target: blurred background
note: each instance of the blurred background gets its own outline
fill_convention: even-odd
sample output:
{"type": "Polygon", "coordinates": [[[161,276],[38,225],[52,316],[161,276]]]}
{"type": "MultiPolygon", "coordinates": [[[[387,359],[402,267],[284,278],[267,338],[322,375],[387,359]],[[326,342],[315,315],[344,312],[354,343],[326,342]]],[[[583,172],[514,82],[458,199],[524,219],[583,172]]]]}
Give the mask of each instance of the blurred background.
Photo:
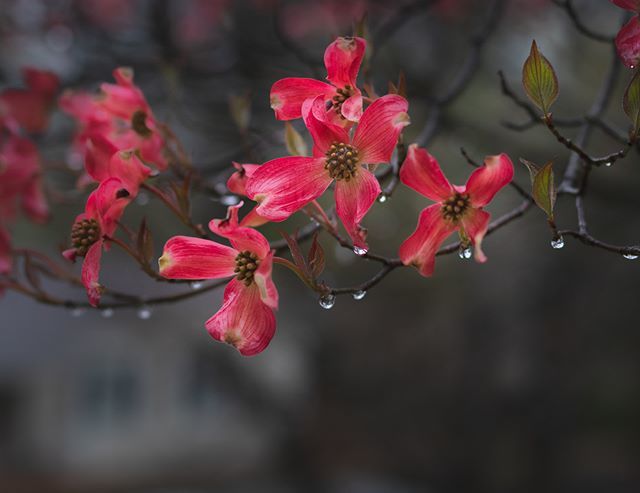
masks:
{"type": "MultiPolygon", "coordinates": [[[[329,311],[288,270],[276,269],[274,276],[281,298],[276,336],[263,354],[247,359],[209,337],[203,322],[220,307],[222,291],[210,292],[180,303],[127,310],[72,310],[45,306],[9,291],[0,302],[0,492],[329,492],[333,493],[640,492],[640,325],[638,321],[640,263],[569,240],[562,250],[552,250],[543,212],[533,208],[521,219],[489,236],[483,245],[490,261],[482,266],[451,255],[438,258],[434,278],[424,279],[411,269],[398,269],[359,302],[346,295],[329,311]]],[[[470,52],[470,37],[494,17],[479,68],[459,97],[444,107],[429,148],[453,182],[464,183],[471,169],[458,150],[463,145],[474,159],[506,151],[516,164],[516,181],[528,187],[529,175],[517,161],[520,156],[541,164],[552,158],[560,175],[570,156],[541,125],[520,133],[505,128],[502,122],[525,123],[529,117],[500,92],[498,69],[521,96],[520,73],[533,37],[557,70],[561,91],[554,113],[558,118],[585,116],[612,61],[612,47],[581,35],[563,9],[545,0],[506,0],[497,15],[488,1],[186,0],[0,0],[0,87],[19,87],[21,67],[29,66],[56,71],[64,88],[96,90],[116,66],[131,66],[157,117],[176,131],[202,175],[220,183],[231,173],[230,161],[261,162],[286,154],[282,122],[275,121],[268,99],[270,84],[285,76],[325,77],[322,52],[335,35],[351,35],[354,23],[366,13],[372,82],[380,94],[405,71],[412,124],[404,133],[408,144],[424,131],[437,98],[448,91],[470,52]],[[232,98],[250,101],[249,128],[241,132],[229,109],[232,98]]],[[[54,218],[42,228],[22,220],[13,229],[14,245],[41,249],[56,259],[87,194],[75,190],[70,145],[74,122],[57,110],[47,133],[36,140],[46,163],[66,163],[44,168],[54,218]]],[[[606,242],[640,244],[638,153],[632,152],[623,162],[593,171],[585,202],[591,233],[606,242]]],[[[376,204],[365,220],[372,251],[394,256],[401,241],[412,232],[426,200],[402,185],[390,200],[376,204]]],[[[147,296],[189,289],[152,282],[118,250],[103,258],[103,284],[147,296]]],[[[329,262],[324,277],[333,286],[354,285],[369,278],[378,268],[321,236],[329,262]]],[[[146,215],[159,252],[169,236],[189,233],[154,198],[141,194],[124,219],[134,226],[146,215]]],[[[623,23],[624,12],[605,0],[575,0],[577,11],[589,28],[612,37],[623,23]]],[[[620,63],[620,75],[605,119],[624,136],[627,128],[620,101],[630,74],[620,63]]],[[[194,196],[194,219],[199,222],[222,216],[232,196],[194,196]]],[[[587,148],[597,156],[618,150],[621,144],[596,129],[587,148]]],[[[520,204],[520,197],[507,187],[488,208],[495,217],[520,204]]],[[[557,215],[559,228],[576,227],[573,201],[560,197],[557,215]]],[[[270,240],[309,221],[303,218],[263,228],[270,240]]],[[[59,296],[83,301],[85,293],[62,284],[46,284],[59,296]]]]}

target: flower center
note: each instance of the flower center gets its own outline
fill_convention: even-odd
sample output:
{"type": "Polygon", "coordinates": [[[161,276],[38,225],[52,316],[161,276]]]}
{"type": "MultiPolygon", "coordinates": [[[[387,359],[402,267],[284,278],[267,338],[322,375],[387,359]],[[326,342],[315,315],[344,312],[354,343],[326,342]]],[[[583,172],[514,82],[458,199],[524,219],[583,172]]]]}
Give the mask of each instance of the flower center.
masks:
{"type": "Polygon", "coordinates": [[[470,205],[468,194],[461,194],[457,192],[442,203],[442,214],[445,219],[455,223],[459,221],[470,205]]]}
{"type": "Polygon", "coordinates": [[[237,274],[236,277],[239,281],[243,281],[246,286],[251,285],[254,280],[255,271],[257,270],[260,262],[256,254],[247,250],[246,250],[239,253],[235,258],[236,266],[234,270],[237,274]]]}
{"type": "Polygon", "coordinates": [[[84,219],[79,221],[78,221],[72,226],[71,237],[72,245],[75,249],[78,256],[85,256],[88,250],[100,237],[100,227],[98,223],[95,219],[84,219]]]}
{"type": "Polygon", "coordinates": [[[131,121],[131,125],[133,129],[136,133],[142,137],[147,138],[151,136],[152,132],[146,124],[147,114],[141,110],[137,110],[133,115],[131,121]]]}
{"type": "Polygon", "coordinates": [[[325,167],[329,172],[331,178],[337,180],[344,180],[349,181],[356,173],[358,161],[358,149],[349,144],[334,142],[326,153],[327,157],[325,167]]]}
{"type": "Polygon", "coordinates": [[[353,88],[349,85],[347,85],[343,88],[338,88],[335,95],[333,96],[332,101],[331,107],[340,118],[344,120],[345,118],[342,114],[342,105],[348,98],[354,94],[353,88]]]}

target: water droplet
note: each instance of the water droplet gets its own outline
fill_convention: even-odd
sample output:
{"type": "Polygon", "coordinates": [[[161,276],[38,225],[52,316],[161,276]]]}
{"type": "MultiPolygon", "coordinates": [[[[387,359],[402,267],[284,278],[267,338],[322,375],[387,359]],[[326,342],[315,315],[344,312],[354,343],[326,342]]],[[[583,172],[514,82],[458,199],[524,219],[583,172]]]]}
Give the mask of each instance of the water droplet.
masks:
{"type": "Polygon", "coordinates": [[[632,65],[629,66],[630,69],[635,69],[636,67],[636,66],[632,64],[632,65]]]}
{"type": "Polygon", "coordinates": [[[356,246],[354,246],[353,251],[356,255],[361,256],[365,255],[369,251],[365,248],[361,248],[356,246]]]}
{"type": "Polygon", "coordinates": [[[111,308],[106,308],[101,311],[102,318],[109,318],[113,317],[114,314],[114,310],[111,308]]]}
{"type": "Polygon", "coordinates": [[[611,167],[613,163],[610,161],[608,161],[604,163],[604,166],[607,167],[611,167]]]}
{"type": "Polygon", "coordinates": [[[71,309],[71,316],[76,318],[80,317],[85,314],[86,310],[84,308],[80,307],[76,307],[71,309]]]}
{"type": "Polygon", "coordinates": [[[159,176],[160,173],[158,169],[152,169],[149,175],[151,177],[155,177],[159,176]]]}
{"type": "Polygon", "coordinates": [[[191,289],[196,290],[200,289],[202,287],[203,283],[200,281],[193,281],[189,283],[191,289]]]}
{"type": "Polygon", "coordinates": [[[143,305],[138,309],[137,314],[138,318],[142,320],[146,320],[150,319],[152,314],[152,308],[146,305],[143,305]]]}
{"type": "Polygon", "coordinates": [[[383,193],[379,195],[378,200],[379,203],[384,203],[388,201],[390,197],[385,193],[383,193]]]}
{"type": "Polygon", "coordinates": [[[463,248],[462,247],[460,248],[458,254],[460,259],[467,260],[471,258],[472,256],[472,251],[471,247],[468,246],[463,248]]]}
{"type": "Polygon", "coordinates": [[[149,194],[144,191],[139,191],[139,192],[136,198],[136,203],[141,206],[145,206],[149,203],[150,199],[149,194]]]}
{"type": "Polygon", "coordinates": [[[331,293],[327,293],[329,294],[322,295],[319,300],[319,303],[322,308],[327,309],[332,309],[335,304],[336,296],[331,293]]]}
{"type": "Polygon", "coordinates": [[[565,245],[564,240],[562,236],[552,239],[551,242],[551,244],[552,248],[557,249],[562,249],[564,246],[565,245]]]}
{"type": "Polygon", "coordinates": [[[233,195],[225,195],[220,198],[222,204],[227,206],[231,206],[235,205],[239,202],[239,198],[237,196],[233,195]]]}
{"type": "Polygon", "coordinates": [[[634,260],[638,259],[638,255],[627,253],[629,254],[623,254],[623,257],[626,259],[630,260],[634,260]]]}
{"type": "Polygon", "coordinates": [[[367,292],[364,290],[359,290],[355,292],[352,294],[354,300],[361,300],[366,296],[367,292]]]}

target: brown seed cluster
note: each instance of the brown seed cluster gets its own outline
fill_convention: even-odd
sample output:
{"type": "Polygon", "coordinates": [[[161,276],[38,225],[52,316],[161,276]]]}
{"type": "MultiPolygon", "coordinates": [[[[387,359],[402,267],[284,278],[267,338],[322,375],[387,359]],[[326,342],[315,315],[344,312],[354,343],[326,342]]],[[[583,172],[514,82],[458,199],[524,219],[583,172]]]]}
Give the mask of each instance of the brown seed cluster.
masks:
{"type": "Polygon", "coordinates": [[[329,171],[330,177],[336,180],[344,180],[348,181],[356,175],[358,160],[358,150],[351,145],[340,142],[334,142],[326,153],[327,159],[324,167],[329,171]]]}
{"type": "Polygon", "coordinates": [[[79,256],[85,256],[88,250],[100,237],[100,228],[98,222],[94,219],[84,219],[74,223],[71,233],[72,246],[76,249],[76,254],[79,256]]]}
{"type": "Polygon", "coordinates": [[[335,94],[332,99],[332,107],[335,112],[340,118],[344,120],[345,118],[342,114],[342,105],[348,98],[354,94],[353,88],[349,85],[347,85],[343,88],[338,88],[335,94]]]}
{"type": "Polygon", "coordinates": [[[152,132],[146,124],[147,114],[141,110],[137,110],[133,115],[131,121],[131,125],[134,131],[139,135],[145,138],[151,137],[152,132]]]}
{"type": "Polygon", "coordinates": [[[257,270],[260,262],[256,254],[247,250],[246,250],[239,253],[235,258],[236,266],[234,270],[237,273],[236,278],[240,281],[244,281],[245,286],[250,286],[254,280],[255,271],[257,270]]]}
{"type": "Polygon", "coordinates": [[[445,219],[454,222],[458,222],[469,207],[469,195],[456,192],[456,193],[442,203],[442,214],[445,219]]]}

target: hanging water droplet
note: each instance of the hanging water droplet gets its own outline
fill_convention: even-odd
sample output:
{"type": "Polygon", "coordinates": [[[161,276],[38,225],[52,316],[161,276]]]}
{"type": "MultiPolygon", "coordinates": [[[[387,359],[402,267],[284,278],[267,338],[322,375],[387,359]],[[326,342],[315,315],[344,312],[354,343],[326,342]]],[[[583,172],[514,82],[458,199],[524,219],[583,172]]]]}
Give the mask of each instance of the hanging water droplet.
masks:
{"type": "Polygon", "coordinates": [[[634,260],[638,259],[638,255],[627,253],[629,254],[623,254],[623,257],[626,259],[630,260],[634,260]]]}
{"type": "Polygon", "coordinates": [[[361,300],[366,296],[367,292],[364,290],[359,290],[355,292],[352,294],[354,300],[361,300]]]}
{"type": "Polygon", "coordinates": [[[335,302],[336,298],[334,294],[330,293],[323,295],[319,298],[319,303],[322,308],[327,309],[332,309],[335,304],[335,302]]]}
{"type": "Polygon", "coordinates": [[[634,65],[630,65],[629,68],[633,70],[634,69],[637,67],[634,65]]]}
{"type": "Polygon", "coordinates": [[[155,169],[152,169],[149,175],[151,177],[156,177],[160,174],[159,170],[155,169]]]}
{"type": "Polygon", "coordinates": [[[604,163],[604,166],[607,167],[611,167],[613,163],[610,161],[608,161],[604,163]]]}
{"type": "Polygon", "coordinates": [[[379,195],[378,200],[379,203],[384,203],[388,201],[390,197],[385,193],[383,193],[379,195]]]}
{"type": "Polygon", "coordinates": [[[356,255],[361,256],[367,254],[368,250],[365,248],[354,246],[353,251],[356,255]]]}
{"type": "Polygon", "coordinates": [[[554,238],[555,239],[551,240],[551,244],[552,248],[557,249],[562,249],[564,246],[565,245],[564,240],[562,236],[558,236],[560,237],[554,238]]]}
{"type": "Polygon", "coordinates": [[[200,281],[193,281],[189,283],[191,289],[196,290],[200,289],[202,287],[203,283],[200,281]]]}
{"type": "Polygon", "coordinates": [[[152,308],[147,305],[143,305],[138,309],[137,314],[138,318],[142,320],[147,320],[151,318],[152,312],[152,308]]]}
{"type": "Polygon", "coordinates": [[[235,195],[225,195],[220,198],[222,204],[227,206],[231,206],[235,205],[239,202],[239,198],[235,195]]]}
{"type": "Polygon", "coordinates": [[[84,308],[80,307],[73,307],[70,312],[72,317],[73,317],[77,318],[83,316],[86,310],[84,308]]]}
{"type": "Polygon", "coordinates": [[[136,203],[141,206],[146,206],[149,202],[150,199],[148,194],[144,191],[139,191],[137,196],[136,199],[136,203]]]}
{"type": "Polygon", "coordinates": [[[111,308],[106,308],[101,311],[102,318],[109,318],[113,317],[114,314],[114,310],[111,308]]]}
{"type": "Polygon", "coordinates": [[[471,247],[467,246],[468,247],[461,247],[459,250],[458,254],[460,259],[467,260],[471,258],[472,256],[472,251],[471,247]]]}

